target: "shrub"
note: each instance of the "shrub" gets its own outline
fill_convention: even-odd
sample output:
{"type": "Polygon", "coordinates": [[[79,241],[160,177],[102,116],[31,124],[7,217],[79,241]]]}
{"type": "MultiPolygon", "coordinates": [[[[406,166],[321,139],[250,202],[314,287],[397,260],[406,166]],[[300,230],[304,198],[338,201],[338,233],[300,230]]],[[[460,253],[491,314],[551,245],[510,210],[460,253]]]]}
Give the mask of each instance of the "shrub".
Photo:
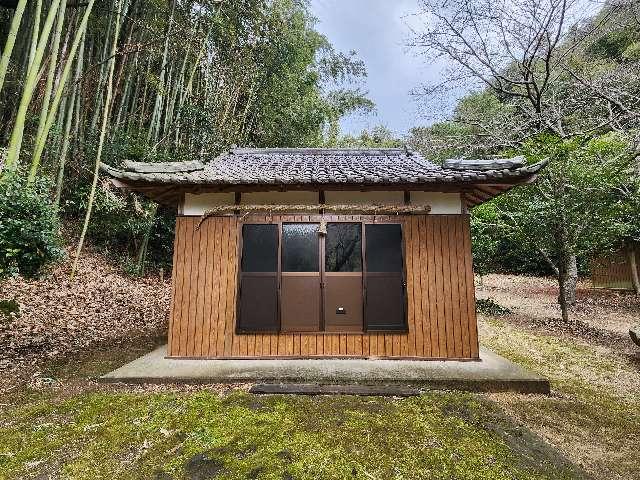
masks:
{"type": "Polygon", "coordinates": [[[499,304],[491,298],[484,299],[476,299],[476,305],[477,311],[481,313],[486,315],[497,316],[507,315],[513,312],[510,309],[499,304]]]}
{"type": "Polygon", "coordinates": [[[0,320],[7,320],[9,321],[16,317],[19,317],[20,313],[20,308],[18,302],[14,299],[9,300],[0,300],[0,320]]]}
{"type": "MultiPolygon", "coordinates": [[[[173,235],[175,224],[175,211],[160,206],[154,216],[151,202],[133,193],[119,191],[105,181],[98,185],[93,211],[87,234],[87,239],[93,249],[100,251],[118,262],[125,272],[132,275],[140,275],[137,263],[140,246],[147,231],[151,227],[145,263],[147,269],[170,268],[173,252],[173,235]]],[[[63,198],[61,208],[63,218],[67,221],[64,225],[79,233],[86,210],[89,185],[78,180],[63,198]]]]}
{"type": "Polygon", "coordinates": [[[61,246],[60,227],[56,210],[49,198],[49,184],[43,181],[37,181],[34,185],[27,187],[25,179],[18,173],[11,177],[3,179],[0,183],[0,277],[18,274],[28,277],[37,276],[44,266],[62,257],[64,252],[61,246]]]}

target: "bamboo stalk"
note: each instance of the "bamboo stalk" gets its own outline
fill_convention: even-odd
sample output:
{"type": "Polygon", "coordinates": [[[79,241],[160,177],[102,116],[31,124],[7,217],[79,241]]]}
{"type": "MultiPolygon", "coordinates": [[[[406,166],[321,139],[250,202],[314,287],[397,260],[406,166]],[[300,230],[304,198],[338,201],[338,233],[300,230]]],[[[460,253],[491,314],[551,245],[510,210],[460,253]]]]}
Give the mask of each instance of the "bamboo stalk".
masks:
{"type": "MultiPolygon", "coordinates": [[[[116,0],[117,4],[117,11],[114,31],[115,29],[109,63],[109,71],[107,84],[107,88],[99,140],[93,176],[92,184],[89,196],[87,210],[79,242],[76,250],[70,278],[74,277],[88,227],[93,207],[99,172],[101,157],[106,135],[107,124],[109,117],[109,109],[113,88],[113,81],[115,66],[115,58],[120,28],[120,19],[122,8],[122,0],[116,0]]],[[[91,4],[95,0],[90,0],[91,4]]]]}
{"type": "Polygon", "coordinates": [[[155,143],[158,137],[161,113],[164,100],[164,89],[166,84],[165,80],[166,74],[167,60],[169,48],[169,40],[174,18],[175,9],[177,0],[173,0],[166,33],[162,60],[159,85],[159,91],[155,102],[150,125],[147,136],[147,142],[155,143]]]}
{"type": "Polygon", "coordinates": [[[84,145],[84,132],[81,128],[81,123],[82,117],[81,113],[82,101],[82,85],[81,76],[84,66],[84,59],[86,44],[87,33],[85,29],[82,40],[81,46],[78,55],[78,59],[76,63],[76,73],[74,79],[74,85],[76,96],[76,100],[74,110],[74,118],[75,120],[73,129],[74,131],[74,152],[78,152],[78,145],[84,145]]]}
{"type": "MultiPolygon", "coordinates": [[[[100,59],[101,63],[98,83],[97,88],[98,91],[102,91],[105,78],[105,72],[108,66],[107,57],[107,52],[109,44],[108,39],[111,35],[113,13],[111,10],[108,18],[108,25],[102,52],[100,59]]],[[[90,131],[93,132],[96,128],[102,104],[102,95],[97,95],[95,99],[93,113],[90,125],[90,131]]]]}
{"type": "MultiPolygon", "coordinates": [[[[67,156],[69,147],[69,140],[71,127],[75,105],[77,89],[77,83],[74,82],[72,89],[71,97],[67,111],[67,115],[64,130],[63,139],[58,166],[58,171],[56,177],[56,185],[54,201],[54,206],[59,207],[67,156]]],[[[79,61],[78,60],[76,67],[76,73],[77,75],[79,61]]]]}
{"type": "Polygon", "coordinates": [[[148,226],[144,233],[143,240],[138,253],[138,257],[136,262],[137,270],[140,275],[144,274],[144,268],[147,250],[151,232],[155,223],[156,219],[157,209],[157,204],[153,204],[151,214],[151,218],[148,226]]]}
{"type": "Polygon", "coordinates": [[[49,132],[54,122],[56,114],[58,110],[62,96],[73,62],[87,25],[95,0],[90,0],[86,8],[82,21],[78,30],[75,35],[72,46],[53,99],[41,137],[37,141],[28,178],[28,185],[34,182],[49,132]]]}
{"type": "Polygon", "coordinates": [[[42,0],[37,0],[35,7],[34,18],[32,29],[32,37],[29,56],[28,69],[31,68],[35,59],[38,45],[39,34],[40,30],[40,25],[42,5],[42,0]]]}
{"type": "MultiPolygon", "coordinates": [[[[37,131],[35,139],[36,145],[46,139],[42,138],[48,114],[54,80],[58,59],[59,48],[65,16],[67,0],[61,0],[56,25],[49,63],[49,69],[46,82],[45,90],[40,112],[37,131]]],[[[31,170],[35,170],[34,163],[40,163],[40,158],[33,155],[31,170]]]]}
{"type": "Polygon", "coordinates": [[[4,81],[14,46],[21,21],[27,2],[26,0],[20,0],[14,13],[5,45],[2,56],[0,60],[0,94],[2,91],[4,81]]]}
{"type": "Polygon", "coordinates": [[[60,0],[53,0],[51,5],[35,52],[33,61],[28,71],[27,78],[24,86],[22,95],[9,143],[8,151],[5,162],[5,171],[4,175],[11,175],[17,168],[22,145],[27,112],[29,106],[35,89],[42,59],[53,23],[59,6],[60,0]]]}

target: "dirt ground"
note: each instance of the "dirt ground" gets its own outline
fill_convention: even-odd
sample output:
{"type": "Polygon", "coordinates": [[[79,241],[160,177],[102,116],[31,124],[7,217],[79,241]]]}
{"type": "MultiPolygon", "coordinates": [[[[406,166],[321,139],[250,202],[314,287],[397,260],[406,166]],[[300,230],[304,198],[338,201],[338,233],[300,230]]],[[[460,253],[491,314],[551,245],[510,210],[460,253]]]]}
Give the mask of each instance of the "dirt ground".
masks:
{"type": "Polygon", "coordinates": [[[573,335],[597,343],[601,343],[622,353],[634,354],[638,349],[629,339],[629,328],[640,323],[640,299],[631,292],[599,289],[593,289],[589,280],[583,280],[578,283],[577,297],[578,303],[571,312],[571,325],[566,325],[561,322],[560,309],[557,302],[557,285],[555,279],[547,278],[491,274],[476,279],[477,298],[492,298],[499,304],[514,311],[517,315],[510,317],[510,321],[520,323],[524,326],[539,327],[553,333],[573,335]]]}
{"type": "Polygon", "coordinates": [[[490,298],[512,312],[501,316],[479,315],[480,340],[482,344],[515,361],[550,378],[553,394],[549,397],[530,395],[496,394],[489,397],[501,404],[507,413],[538,434],[598,479],[640,479],[640,350],[631,340],[628,334],[629,327],[640,323],[640,300],[632,293],[589,289],[589,282],[580,282],[578,294],[579,303],[571,314],[572,324],[562,324],[556,302],[557,288],[551,279],[498,275],[489,275],[477,282],[477,298],[490,298]]]}
{"type": "Polygon", "coordinates": [[[108,348],[134,338],[145,339],[164,335],[167,325],[171,291],[170,278],[161,279],[157,276],[134,278],[126,275],[117,267],[109,263],[99,254],[87,252],[82,256],[77,273],[72,280],[69,275],[71,266],[70,257],[39,279],[12,278],[0,280],[0,300],[16,301],[19,306],[19,315],[4,316],[0,311],[0,392],[26,382],[38,375],[41,368],[97,348],[108,348]]]}

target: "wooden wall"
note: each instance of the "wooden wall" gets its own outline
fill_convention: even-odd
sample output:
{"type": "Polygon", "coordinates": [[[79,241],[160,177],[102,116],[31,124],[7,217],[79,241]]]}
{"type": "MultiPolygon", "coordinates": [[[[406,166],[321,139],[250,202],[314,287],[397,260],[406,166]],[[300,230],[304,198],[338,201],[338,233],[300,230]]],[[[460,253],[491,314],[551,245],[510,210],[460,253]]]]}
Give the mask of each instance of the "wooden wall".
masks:
{"type": "MultiPolygon", "coordinates": [[[[409,333],[389,334],[235,334],[238,255],[239,217],[210,217],[198,227],[201,217],[178,217],[175,237],[172,301],[169,334],[169,356],[193,358],[345,356],[368,357],[478,359],[478,343],[468,215],[422,215],[393,217],[375,216],[376,222],[387,221],[402,222],[404,231],[409,333]]],[[[290,221],[315,221],[319,216],[292,215],[272,218],[274,222],[280,218],[290,221]]],[[[360,221],[364,216],[351,216],[344,219],[360,221]]]]}
{"type": "Polygon", "coordinates": [[[591,262],[591,278],[593,287],[598,288],[625,289],[633,290],[631,266],[627,250],[621,250],[608,256],[595,259],[591,262]]]}

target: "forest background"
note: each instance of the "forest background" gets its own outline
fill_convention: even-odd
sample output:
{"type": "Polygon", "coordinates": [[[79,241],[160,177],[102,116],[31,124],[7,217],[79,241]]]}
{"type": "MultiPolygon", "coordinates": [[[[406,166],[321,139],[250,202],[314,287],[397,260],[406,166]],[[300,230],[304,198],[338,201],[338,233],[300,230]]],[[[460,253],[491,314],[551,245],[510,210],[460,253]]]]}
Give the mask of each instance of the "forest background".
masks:
{"type": "Polygon", "coordinates": [[[464,92],[450,117],[413,129],[402,139],[383,126],[353,136],[340,133],[340,119],[355,112],[371,116],[376,108],[362,87],[367,68],[354,52],[338,52],[318,30],[308,2],[297,0],[186,1],[182,0],[0,0],[0,275],[39,275],[74,247],[77,255],[86,241],[133,275],[170,267],[175,213],[133,194],[117,191],[98,175],[100,161],[117,167],[123,160],[168,161],[213,157],[234,145],[262,147],[408,146],[437,161],[452,157],[477,158],[524,155],[530,163],[548,158],[549,163],[537,182],[474,208],[472,218],[475,269],[478,273],[495,272],[557,276],[564,320],[569,321],[579,275],[587,275],[591,258],[626,247],[634,260],[640,236],[640,5],[636,2],[606,2],[594,10],[585,10],[583,2],[562,0],[455,0],[445,3],[422,0],[407,48],[419,54],[415,62],[447,64],[437,84],[417,86],[414,95],[425,111],[438,111],[438,104],[451,90],[464,92]]]}

